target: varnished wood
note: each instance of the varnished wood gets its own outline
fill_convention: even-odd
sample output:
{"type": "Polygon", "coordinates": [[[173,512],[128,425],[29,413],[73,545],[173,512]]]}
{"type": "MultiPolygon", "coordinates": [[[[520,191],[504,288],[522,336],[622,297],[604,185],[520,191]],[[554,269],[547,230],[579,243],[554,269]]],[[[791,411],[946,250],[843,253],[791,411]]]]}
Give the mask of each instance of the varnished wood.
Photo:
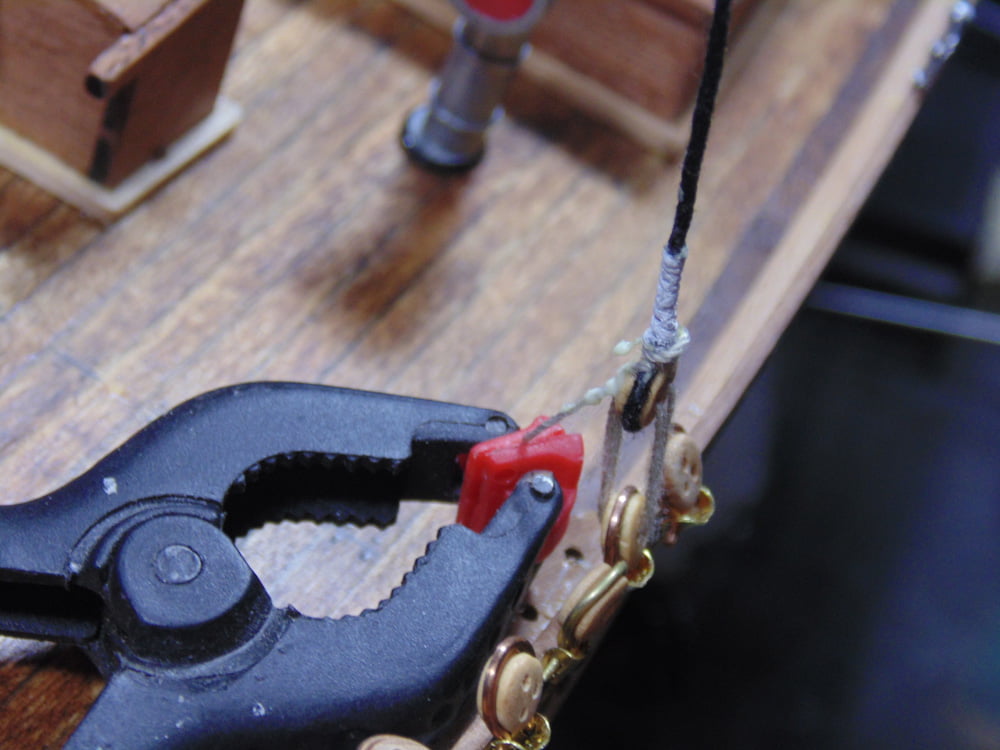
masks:
{"type": "Polygon", "coordinates": [[[242,118],[242,108],[226,97],[219,97],[212,112],[187,130],[181,137],[176,139],[155,159],[146,162],[113,189],[96,183],[68,166],[37,145],[0,125],[0,162],[33,184],[79,209],[88,216],[107,223],[112,222],[217,143],[231,133],[242,118]]]}
{"type": "MultiPolygon", "coordinates": [[[[693,101],[705,54],[706,34],[714,3],[701,0],[624,0],[610,4],[599,0],[578,0],[573,3],[555,3],[531,40],[537,49],[560,60],[592,81],[594,86],[613,92],[632,102],[664,123],[676,123],[687,114],[693,101]]],[[[749,13],[760,3],[755,0],[737,0],[734,5],[730,37],[735,45],[749,13]]]]}
{"type": "MultiPolygon", "coordinates": [[[[74,171],[106,187],[115,187],[212,113],[242,6],[242,0],[141,0],[134,2],[91,0],[7,0],[0,5],[0,124],[36,145],[74,171]]],[[[24,159],[1,162],[31,177],[39,170],[22,168],[24,159]]]]}
{"type": "Polygon", "coordinates": [[[686,18],[638,0],[610,3],[599,0],[579,0],[573,3],[555,3],[533,36],[532,42],[535,47],[563,61],[600,85],[613,90],[668,121],[678,116],[687,109],[697,83],[705,48],[705,31],[703,26],[690,23],[686,18]]]}
{"type": "Polygon", "coordinates": [[[116,95],[127,97],[127,113],[119,127],[104,135],[110,146],[109,165],[103,183],[114,186],[159,155],[213,111],[242,8],[242,0],[174,0],[136,32],[123,36],[94,61],[87,72],[87,83],[92,91],[100,91],[111,109],[116,95]]]}
{"type": "MultiPolygon", "coordinates": [[[[206,0],[174,0],[161,13],[145,18],[141,34],[130,33],[121,36],[92,61],[89,67],[88,76],[93,79],[86,84],[91,91],[102,96],[109,90],[119,87],[125,78],[134,76],[133,71],[161,44],[207,5],[206,0]]],[[[231,3],[232,7],[238,10],[241,4],[231,3]]],[[[223,46],[223,51],[227,50],[227,46],[223,46]]]]}
{"type": "MultiPolygon", "coordinates": [[[[487,159],[465,178],[428,175],[408,164],[395,143],[405,111],[420,102],[450,40],[387,2],[249,0],[225,91],[246,107],[246,119],[234,137],[127,217],[105,229],[12,175],[0,173],[0,459],[6,503],[36,497],[69,480],[168,407],[209,388],[252,378],[294,379],[385,390],[502,408],[524,424],[605,380],[620,363],[609,352],[618,338],[639,336],[649,312],[661,244],[669,227],[678,170],[522,80],[514,89],[507,118],[492,131],[487,159]]],[[[841,0],[835,3],[788,0],[765,32],[760,53],[731,68],[709,148],[682,295],[682,313],[695,339],[681,366],[681,421],[704,445],[820,270],[920,99],[909,78],[946,22],[948,1],[841,0]]],[[[407,502],[397,524],[383,531],[286,523],[251,532],[239,545],[277,599],[315,615],[337,615],[375,605],[390,592],[454,508],[407,502]]],[[[102,682],[74,651],[0,638],[0,747],[60,747],[98,692],[102,682]]],[[[584,432],[591,458],[568,539],[543,567],[516,627],[542,651],[556,641],[555,614],[575,584],[600,559],[594,467],[604,413],[591,409],[568,425],[584,432]]],[[[625,458],[622,481],[642,474],[641,451],[633,444],[625,458]]],[[[482,748],[485,729],[474,720],[456,747],[482,748]]]]}
{"type": "Polygon", "coordinates": [[[103,12],[112,14],[123,23],[128,30],[135,31],[149,21],[162,10],[167,7],[171,0],[87,0],[92,4],[100,8],[103,12]]]}
{"type": "Polygon", "coordinates": [[[941,9],[929,3],[913,17],[910,32],[894,54],[848,130],[842,134],[836,155],[825,164],[807,200],[803,202],[723,332],[715,339],[703,365],[707,375],[685,391],[679,407],[679,420],[691,422],[695,437],[705,443],[721,425],[745,387],[746,378],[760,367],[828,258],[812,249],[834,246],[863,202],[867,193],[904,134],[919,105],[919,100],[906,85],[927,62],[927,51],[941,35],[941,9]]]}
{"type": "Polygon", "coordinates": [[[0,71],[0,123],[31,139],[76,170],[85,173],[89,166],[100,127],[104,105],[86,92],[82,80],[91,61],[116,39],[123,30],[120,21],[94,4],[60,0],[14,0],[0,4],[0,50],[3,62],[0,71]],[[60,50],[58,55],[45,54],[52,49],[60,50]]]}

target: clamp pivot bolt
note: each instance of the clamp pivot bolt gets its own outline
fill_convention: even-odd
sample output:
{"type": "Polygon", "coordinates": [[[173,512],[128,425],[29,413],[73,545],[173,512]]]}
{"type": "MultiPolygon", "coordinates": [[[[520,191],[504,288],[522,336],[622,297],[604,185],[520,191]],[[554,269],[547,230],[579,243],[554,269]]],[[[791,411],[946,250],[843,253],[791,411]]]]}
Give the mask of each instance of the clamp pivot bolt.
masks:
{"type": "Polygon", "coordinates": [[[533,473],[530,479],[530,487],[533,493],[541,498],[548,499],[554,495],[557,486],[554,477],[551,472],[538,471],[533,473]]]}
{"type": "Polygon", "coordinates": [[[158,579],[163,583],[177,585],[189,583],[198,577],[202,569],[203,561],[196,551],[184,544],[170,544],[159,551],[153,560],[154,570],[158,579]]]}

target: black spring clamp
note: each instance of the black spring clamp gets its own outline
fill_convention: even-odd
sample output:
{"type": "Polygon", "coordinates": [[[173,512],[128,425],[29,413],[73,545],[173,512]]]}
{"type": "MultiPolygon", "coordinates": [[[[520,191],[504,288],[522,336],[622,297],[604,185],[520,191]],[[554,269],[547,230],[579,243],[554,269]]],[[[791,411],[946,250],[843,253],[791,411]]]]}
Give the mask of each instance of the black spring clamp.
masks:
{"type": "Polygon", "coordinates": [[[107,679],[106,687],[65,746],[71,750],[167,748],[271,748],[280,742],[295,748],[353,748],[367,735],[389,731],[430,742],[447,730],[473,689],[480,669],[512,616],[544,541],[562,506],[562,492],[550,474],[534,473],[524,477],[481,534],[459,525],[446,526],[396,590],[375,609],[338,619],[307,617],[290,607],[278,609],[232,542],[231,534],[265,520],[292,517],[381,525],[394,522],[400,498],[456,499],[462,482],[461,458],[474,444],[517,429],[512,420],[498,411],[324,386],[284,383],[255,383],[225,388],[194,398],[147,426],[81,476],[51,494],[20,505],[0,507],[0,634],[70,643],[81,647],[107,679]]]}

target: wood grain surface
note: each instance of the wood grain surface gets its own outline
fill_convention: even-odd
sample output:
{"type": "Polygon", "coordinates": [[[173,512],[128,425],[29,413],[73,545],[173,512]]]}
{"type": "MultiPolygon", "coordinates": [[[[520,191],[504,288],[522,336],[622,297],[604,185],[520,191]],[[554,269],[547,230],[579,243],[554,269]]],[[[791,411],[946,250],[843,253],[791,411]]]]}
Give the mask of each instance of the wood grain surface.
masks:
{"type": "MultiPolygon", "coordinates": [[[[488,157],[473,173],[455,178],[428,174],[408,164],[395,143],[405,112],[421,100],[450,40],[389,2],[346,0],[248,0],[223,92],[245,105],[246,120],[231,139],[118,223],[105,229],[9,173],[0,175],[0,502],[13,503],[40,496],[74,477],[168,407],[210,388],[245,380],[288,379],[376,389],[500,408],[524,424],[605,380],[620,363],[609,352],[616,341],[640,335],[649,312],[659,257],[675,201],[677,167],[643,151],[529,82],[514,86],[507,117],[492,133],[488,157]]],[[[920,98],[910,82],[946,23],[950,3],[939,0],[776,0],[781,5],[756,54],[730,70],[709,148],[681,301],[695,341],[681,364],[681,420],[703,444],[713,436],[800,302],[900,137],[920,98]]],[[[383,531],[284,523],[251,532],[239,545],[276,598],[316,615],[336,615],[374,605],[389,592],[454,510],[447,505],[405,504],[399,523],[383,531]]],[[[101,689],[101,680],[77,651],[0,638],[0,747],[60,747],[101,689]]],[[[572,585],[597,561],[594,466],[604,413],[599,408],[575,417],[570,426],[584,433],[591,458],[571,535],[543,568],[517,626],[544,648],[554,640],[553,617],[572,585]]],[[[641,473],[643,438],[626,445],[625,476],[641,473]]],[[[457,747],[483,747],[485,731],[474,720],[457,747]]]]}

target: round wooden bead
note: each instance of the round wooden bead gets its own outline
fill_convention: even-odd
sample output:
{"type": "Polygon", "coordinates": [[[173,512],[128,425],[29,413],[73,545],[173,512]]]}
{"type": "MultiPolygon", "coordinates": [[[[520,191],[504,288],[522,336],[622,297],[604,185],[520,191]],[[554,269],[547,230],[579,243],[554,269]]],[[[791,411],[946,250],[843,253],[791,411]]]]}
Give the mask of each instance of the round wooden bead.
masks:
{"type": "Polygon", "coordinates": [[[701,452],[694,440],[684,432],[676,432],[668,439],[664,463],[664,483],[667,502],[675,509],[683,511],[689,510],[695,506],[702,486],[702,467],[701,452]]]}
{"type": "Polygon", "coordinates": [[[377,735],[368,738],[359,745],[357,750],[430,750],[426,746],[411,739],[394,735],[377,735]]]}
{"type": "Polygon", "coordinates": [[[636,432],[650,424],[654,419],[657,405],[664,399],[673,380],[674,369],[659,367],[631,372],[623,379],[620,389],[613,397],[616,410],[621,416],[623,426],[627,432],[636,432]]]}
{"type": "MultiPolygon", "coordinates": [[[[578,646],[583,647],[605,630],[619,609],[628,588],[629,580],[622,575],[609,589],[604,595],[590,606],[569,635],[578,646]]],[[[587,596],[599,582],[611,573],[612,566],[602,563],[589,572],[573,590],[560,611],[558,617],[559,622],[565,623],[579,602],[587,596]]]]}
{"type": "Polygon", "coordinates": [[[522,652],[514,654],[504,663],[498,676],[498,683],[496,699],[496,715],[499,725],[512,736],[518,734],[535,716],[541,699],[543,680],[543,671],[541,661],[532,654],[522,652]]]}
{"type": "Polygon", "coordinates": [[[602,542],[605,562],[612,565],[619,560],[624,560],[630,570],[636,570],[644,564],[643,553],[648,545],[645,532],[647,500],[644,494],[633,487],[627,487],[608,505],[602,517],[602,542]]]}
{"type": "Polygon", "coordinates": [[[477,693],[477,704],[480,716],[495,738],[508,739],[518,734],[536,718],[544,680],[543,667],[529,641],[516,636],[510,636],[499,643],[481,672],[477,693]]]}

